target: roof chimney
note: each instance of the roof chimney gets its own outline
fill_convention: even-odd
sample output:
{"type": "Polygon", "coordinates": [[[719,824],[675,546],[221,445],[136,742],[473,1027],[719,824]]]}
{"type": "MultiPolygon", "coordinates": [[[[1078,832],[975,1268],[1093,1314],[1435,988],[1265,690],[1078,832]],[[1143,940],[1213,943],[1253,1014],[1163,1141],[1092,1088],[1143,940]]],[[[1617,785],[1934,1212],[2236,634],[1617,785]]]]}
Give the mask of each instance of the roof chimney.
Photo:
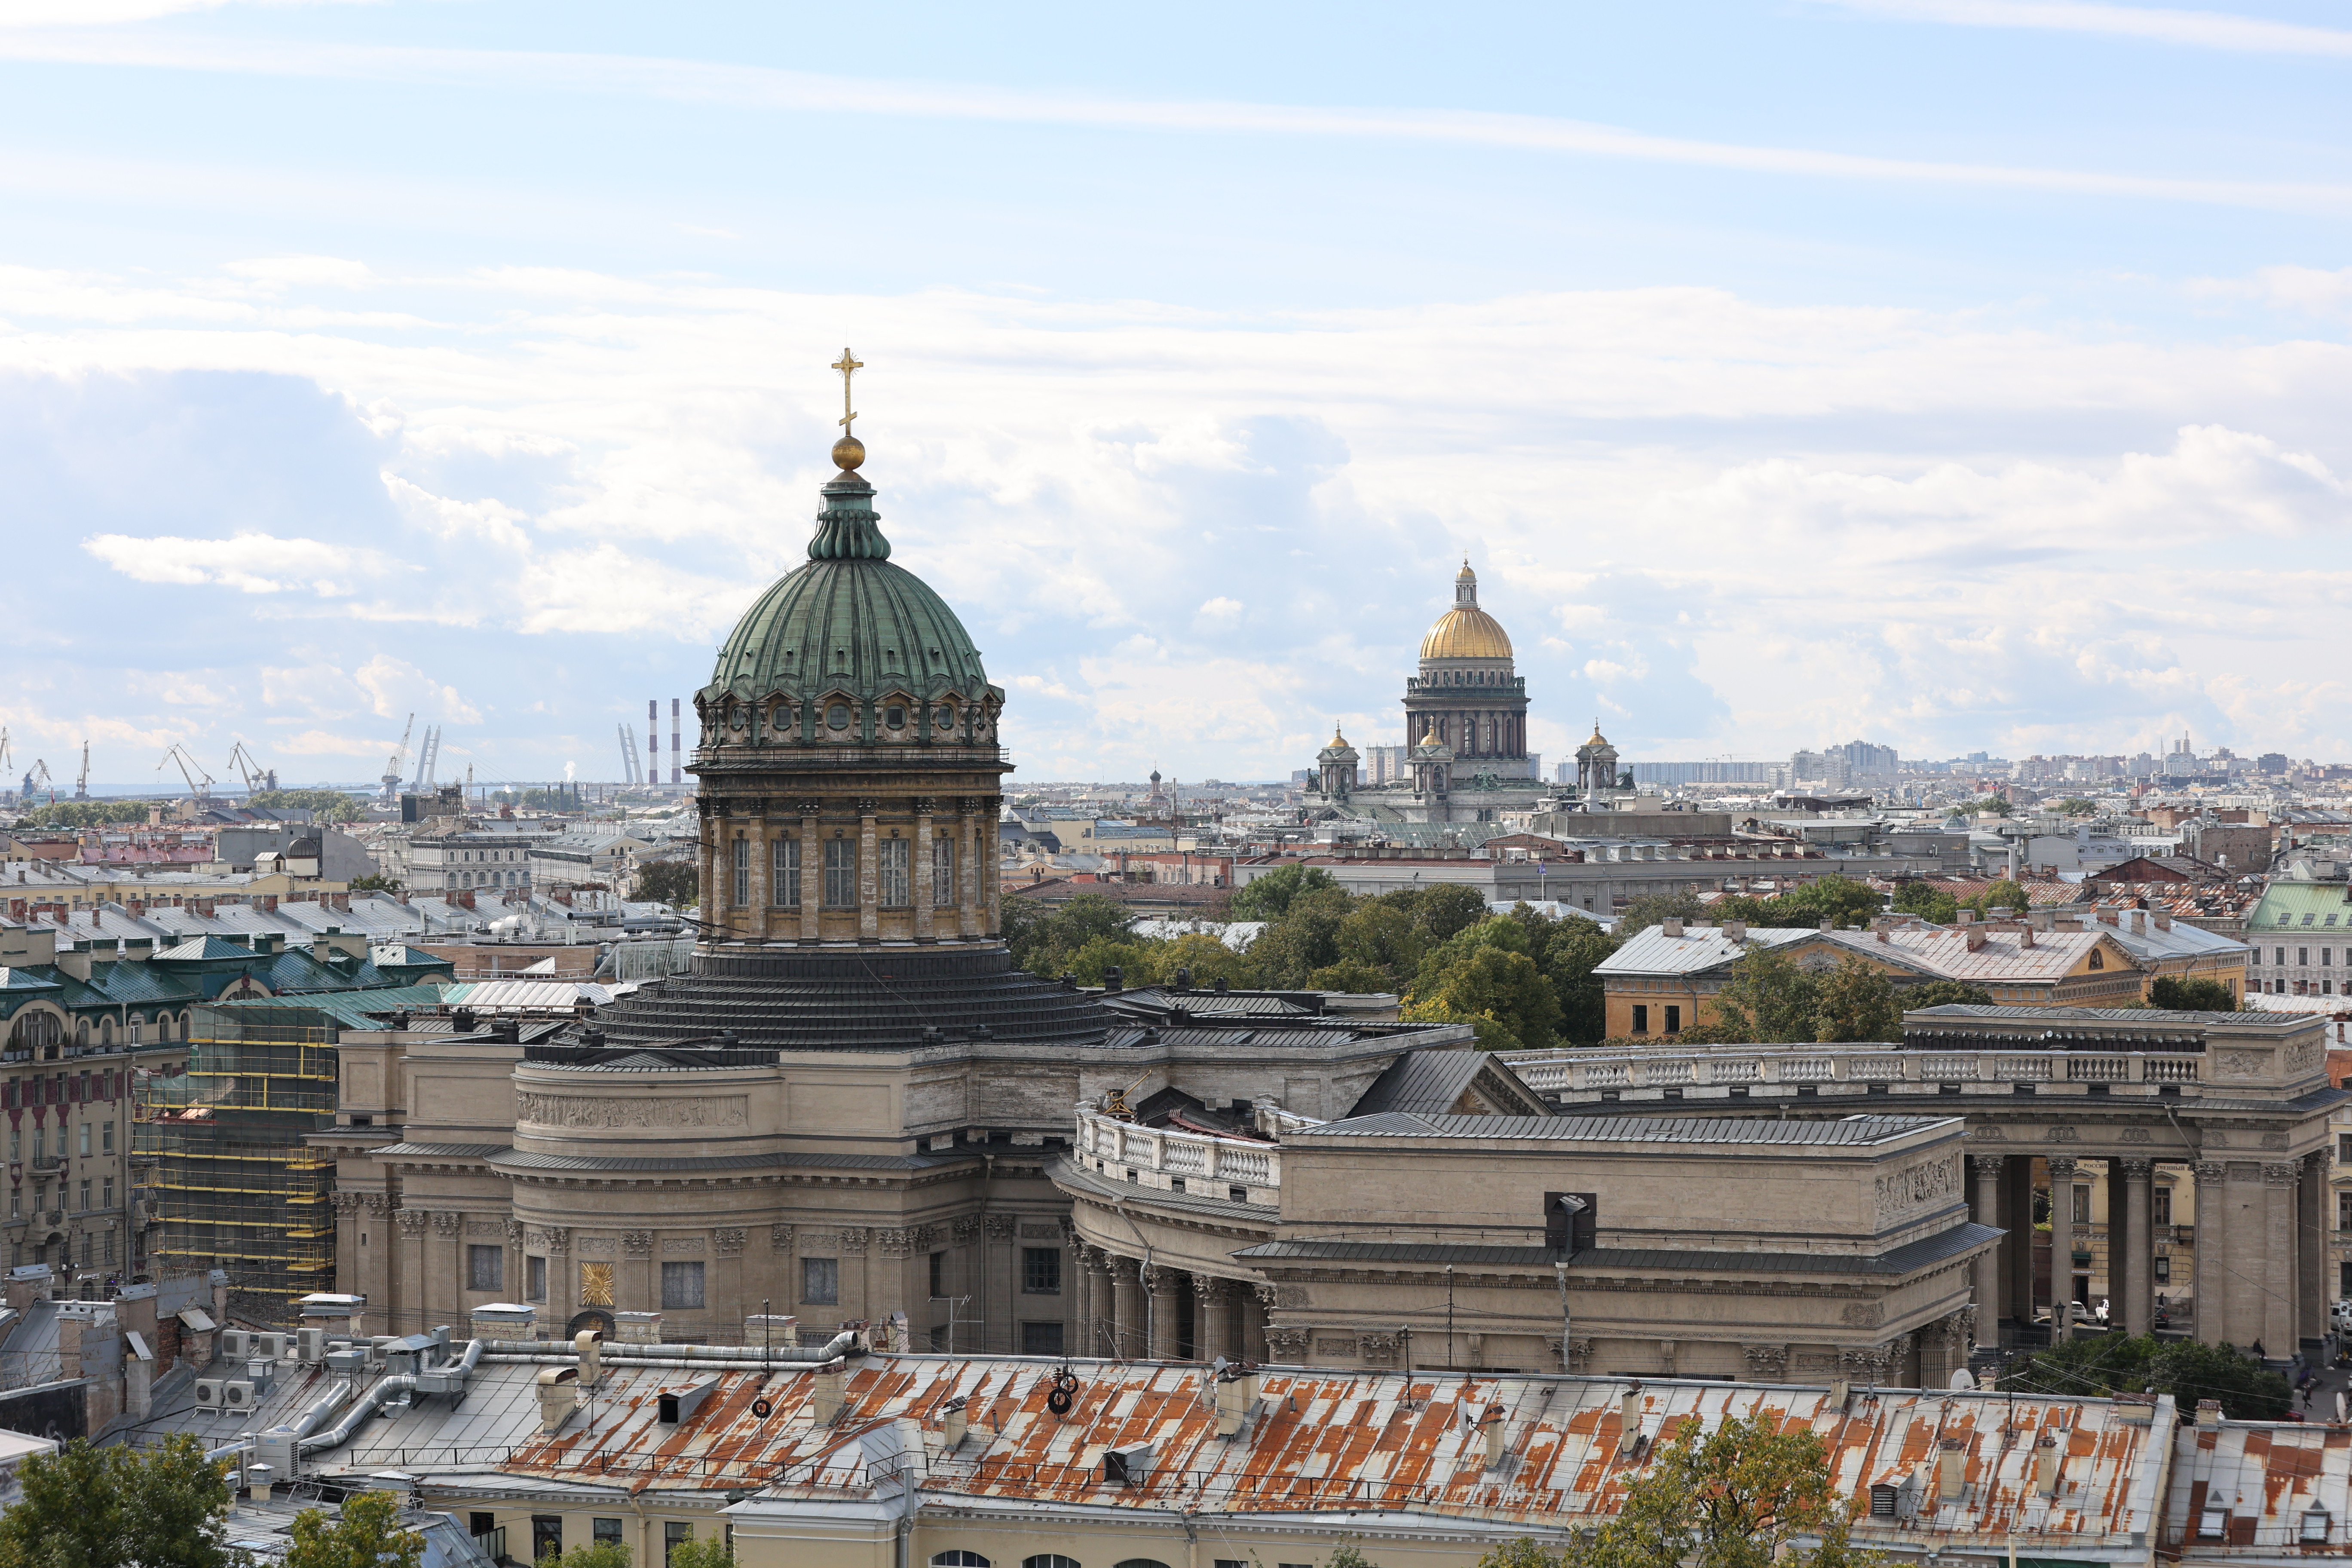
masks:
{"type": "Polygon", "coordinates": [[[1969,924],[1964,928],[1963,932],[1967,951],[1972,953],[1980,951],[1985,945],[1987,938],[1984,927],[1975,924],[1969,924]]]}
{"type": "Polygon", "coordinates": [[[1665,917],[1662,922],[1662,931],[1666,937],[1680,939],[1684,934],[1684,921],[1679,917],[1665,917]]]}
{"type": "Polygon", "coordinates": [[[1941,1441],[1937,1468],[1937,1495],[1940,1501],[1955,1501],[1962,1497],[1965,1488],[1966,1445],[1960,1438],[1946,1438],[1941,1441]]]}
{"type": "Polygon", "coordinates": [[[1748,927],[1745,920],[1727,920],[1722,926],[1723,935],[1727,941],[1734,944],[1741,944],[1746,941],[1748,927]]]}

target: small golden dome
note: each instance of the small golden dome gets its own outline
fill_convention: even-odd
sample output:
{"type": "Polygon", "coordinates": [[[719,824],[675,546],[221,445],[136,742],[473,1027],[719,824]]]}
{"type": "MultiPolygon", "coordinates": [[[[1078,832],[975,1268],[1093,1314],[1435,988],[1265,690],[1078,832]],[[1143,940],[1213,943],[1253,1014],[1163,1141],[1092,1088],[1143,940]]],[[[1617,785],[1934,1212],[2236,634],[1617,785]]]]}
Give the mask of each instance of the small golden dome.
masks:
{"type": "Polygon", "coordinates": [[[1421,659],[1511,659],[1512,643],[1497,621],[1475,605],[1456,605],[1440,616],[1425,637],[1420,650],[1421,659]]]}
{"type": "Polygon", "coordinates": [[[1475,582],[1475,574],[1472,569],[1466,555],[1464,564],[1456,578],[1457,583],[1471,582],[1475,582]]]}

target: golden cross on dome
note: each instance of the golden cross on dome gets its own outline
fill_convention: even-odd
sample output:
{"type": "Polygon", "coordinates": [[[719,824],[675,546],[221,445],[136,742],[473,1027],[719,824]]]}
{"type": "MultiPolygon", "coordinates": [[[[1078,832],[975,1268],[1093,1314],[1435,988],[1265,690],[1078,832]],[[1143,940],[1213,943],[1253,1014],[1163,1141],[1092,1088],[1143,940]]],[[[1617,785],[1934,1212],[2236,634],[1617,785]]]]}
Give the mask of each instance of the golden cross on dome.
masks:
{"type": "Polygon", "coordinates": [[[839,422],[846,433],[854,434],[851,422],[857,416],[851,405],[851,391],[852,378],[857,370],[864,368],[863,363],[856,360],[850,349],[845,346],[843,356],[829,367],[842,374],[844,380],[844,398],[845,415],[839,422]]]}

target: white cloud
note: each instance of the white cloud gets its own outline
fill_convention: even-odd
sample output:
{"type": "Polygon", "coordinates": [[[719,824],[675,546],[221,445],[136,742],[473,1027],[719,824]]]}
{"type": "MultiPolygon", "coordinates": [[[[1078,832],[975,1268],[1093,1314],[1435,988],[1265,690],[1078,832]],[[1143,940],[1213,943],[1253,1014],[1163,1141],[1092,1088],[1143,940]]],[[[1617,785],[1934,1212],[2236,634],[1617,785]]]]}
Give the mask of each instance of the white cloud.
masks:
{"type": "Polygon", "coordinates": [[[1915,20],[1973,26],[2074,32],[2135,38],[2226,51],[2352,58],[2352,32],[2221,12],[2054,0],[1824,0],[1845,8],[1915,20]]]}
{"type": "MultiPolygon", "coordinates": [[[[0,58],[208,72],[465,86],[510,91],[516,86],[794,113],[1097,128],[1162,133],[1270,136],[1462,146],[1700,167],[1805,178],[2008,189],[2336,213],[2352,210],[2352,185],[1957,163],[1671,136],[1556,117],[1475,110],[1107,98],[970,84],[860,79],[683,58],[373,46],[25,29],[0,32],[0,58]]],[[[2020,5],[2010,8],[2021,16],[2064,10],[2096,17],[2126,7],[2020,5]]],[[[1943,21],[1962,20],[1969,6],[1921,0],[1943,21]]]]}
{"type": "Polygon", "coordinates": [[[371,712],[387,720],[403,711],[420,711],[429,721],[466,724],[481,722],[481,713],[452,686],[439,683],[416,666],[389,655],[378,654],[352,672],[353,682],[367,694],[371,712]]]}
{"type": "Polygon", "coordinates": [[[257,532],[241,532],[226,541],[163,536],[142,538],[112,533],[90,536],[82,542],[83,549],[126,576],[142,583],[190,585],[216,584],[247,594],[262,595],[308,591],[323,598],[349,597],[361,579],[383,575],[394,565],[377,552],[337,546],[313,540],[278,538],[257,532]]]}

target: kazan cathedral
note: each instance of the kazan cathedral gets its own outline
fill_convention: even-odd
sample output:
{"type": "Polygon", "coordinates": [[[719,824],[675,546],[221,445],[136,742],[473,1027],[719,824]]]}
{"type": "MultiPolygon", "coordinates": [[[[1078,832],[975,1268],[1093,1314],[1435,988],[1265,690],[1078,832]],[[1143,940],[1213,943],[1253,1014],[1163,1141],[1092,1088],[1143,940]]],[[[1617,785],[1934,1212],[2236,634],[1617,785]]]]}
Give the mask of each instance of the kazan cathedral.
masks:
{"type": "Polygon", "coordinates": [[[1598,729],[1578,752],[1575,788],[1546,784],[1527,742],[1526,680],[1516,673],[1512,644],[1501,624],[1479,605],[1477,577],[1466,560],[1454,580],[1453,604],[1433,623],[1421,644],[1418,674],[1406,679],[1403,710],[1408,745],[1403,776],[1377,784],[1363,782],[1360,755],[1339,732],[1318,754],[1307,801],[1310,811],[1326,823],[1433,824],[1496,822],[1503,811],[1525,809],[1566,795],[1598,804],[1622,792],[1617,752],[1598,729]]]}

